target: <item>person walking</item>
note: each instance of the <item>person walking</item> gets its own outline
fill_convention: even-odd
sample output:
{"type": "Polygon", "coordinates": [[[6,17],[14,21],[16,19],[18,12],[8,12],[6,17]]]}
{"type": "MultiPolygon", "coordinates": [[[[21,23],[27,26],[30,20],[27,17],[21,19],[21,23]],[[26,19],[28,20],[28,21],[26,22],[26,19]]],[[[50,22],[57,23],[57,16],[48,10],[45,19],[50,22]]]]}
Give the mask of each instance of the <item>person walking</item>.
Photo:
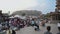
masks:
{"type": "Polygon", "coordinates": [[[35,23],[35,28],[36,26],[35,30],[41,30],[39,28],[39,24],[40,24],[38,20],[36,18],[35,23]]]}
{"type": "Polygon", "coordinates": [[[42,20],[42,26],[45,27],[45,20],[42,20]]]}
{"type": "Polygon", "coordinates": [[[60,34],[60,22],[57,24],[59,32],[56,34],[60,34]]]}
{"type": "Polygon", "coordinates": [[[11,31],[10,27],[9,25],[6,31],[6,34],[12,34],[12,29],[11,31]]]}
{"type": "Polygon", "coordinates": [[[35,23],[34,19],[32,19],[31,24],[33,27],[35,23]]]}
{"type": "Polygon", "coordinates": [[[50,32],[51,28],[50,26],[49,26],[47,26],[47,31],[43,33],[46,34],[53,34],[50,32]]]}
{"type": "Polygon", "coordinates": [[[10,27],[9,25],[7,31],[6,29],[6,34],[16,34],[16,32],[15,31],[10,29],[10,27]]]}

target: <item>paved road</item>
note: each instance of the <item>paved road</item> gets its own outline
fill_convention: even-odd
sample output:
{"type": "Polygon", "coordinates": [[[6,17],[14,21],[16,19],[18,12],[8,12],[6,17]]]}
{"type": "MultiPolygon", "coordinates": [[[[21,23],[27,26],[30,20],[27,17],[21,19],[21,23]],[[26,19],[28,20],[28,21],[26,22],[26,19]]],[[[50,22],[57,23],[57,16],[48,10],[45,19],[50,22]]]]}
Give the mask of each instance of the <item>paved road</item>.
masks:
{"type": "Polygon", "coordinates": [[[40,26],[40,31],[36,31],[35,32],[34,27],[30,27],[32,26],[23,28],[15,33],[19,34],[44,34],[44,33],[46,30],[46,26],[52,26],[51,27],[51,32],[54,34],[56,34],[58,32],[57,25],[55,24],[45,24],[47,25],[44,27],[40,26]]]}

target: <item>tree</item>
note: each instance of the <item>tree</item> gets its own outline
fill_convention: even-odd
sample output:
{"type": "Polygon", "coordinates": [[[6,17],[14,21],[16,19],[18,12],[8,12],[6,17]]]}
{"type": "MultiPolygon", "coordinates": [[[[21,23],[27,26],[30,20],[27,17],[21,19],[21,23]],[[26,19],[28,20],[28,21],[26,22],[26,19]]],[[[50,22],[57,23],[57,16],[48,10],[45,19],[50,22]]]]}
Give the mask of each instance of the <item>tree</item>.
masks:
{"type": "Polygon", "coordinates": [[[50,13],[48,13],[44,16],[48,18],[50,17],[50,13]]]}
{"type": "Polygon", "coordinates": [[[25,16],[27,14],[23,13],[22,12],[22,16],[25,16]]]}

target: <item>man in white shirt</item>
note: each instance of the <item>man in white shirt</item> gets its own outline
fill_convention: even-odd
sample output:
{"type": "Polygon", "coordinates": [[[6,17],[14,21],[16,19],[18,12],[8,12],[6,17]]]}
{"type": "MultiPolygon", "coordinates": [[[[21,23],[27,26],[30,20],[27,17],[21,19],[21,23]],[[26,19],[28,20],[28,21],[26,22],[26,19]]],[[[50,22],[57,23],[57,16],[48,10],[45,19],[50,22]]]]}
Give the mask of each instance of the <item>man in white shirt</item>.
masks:
{"type": "Polygon", "coordinates": [[[60,22],[56,25],[58,26],[58,30],[60,30],[60,22]]]}
{"type": "Polygon", "coordinates": [[[39,20],[35,20],[35,25],[38,30],[40,30],[39,25],[40,25],[39,20]]]}
{"type": "Polygon", "coordinates": [[[33,18],[31,22],[32,26],[34,26],[35,22],[33,18]]]}

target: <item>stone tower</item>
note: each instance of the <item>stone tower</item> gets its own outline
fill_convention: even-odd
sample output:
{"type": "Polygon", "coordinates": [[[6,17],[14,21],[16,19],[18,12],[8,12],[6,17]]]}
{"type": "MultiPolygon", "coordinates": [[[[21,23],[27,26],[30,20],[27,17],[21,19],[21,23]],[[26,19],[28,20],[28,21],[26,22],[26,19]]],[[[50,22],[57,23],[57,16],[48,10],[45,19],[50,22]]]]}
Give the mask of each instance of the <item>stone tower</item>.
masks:
{"type": "Polygon", "coordinates": [[[56,7],[55,12],[50,13],[52,23],[56,23],[60,22],[60,0],[56,0],[56,7]]]}
{"type": "Polygon", "coordinates": [[[60,0],[56,0],[56,8],[60,13],[60,0]]]}

